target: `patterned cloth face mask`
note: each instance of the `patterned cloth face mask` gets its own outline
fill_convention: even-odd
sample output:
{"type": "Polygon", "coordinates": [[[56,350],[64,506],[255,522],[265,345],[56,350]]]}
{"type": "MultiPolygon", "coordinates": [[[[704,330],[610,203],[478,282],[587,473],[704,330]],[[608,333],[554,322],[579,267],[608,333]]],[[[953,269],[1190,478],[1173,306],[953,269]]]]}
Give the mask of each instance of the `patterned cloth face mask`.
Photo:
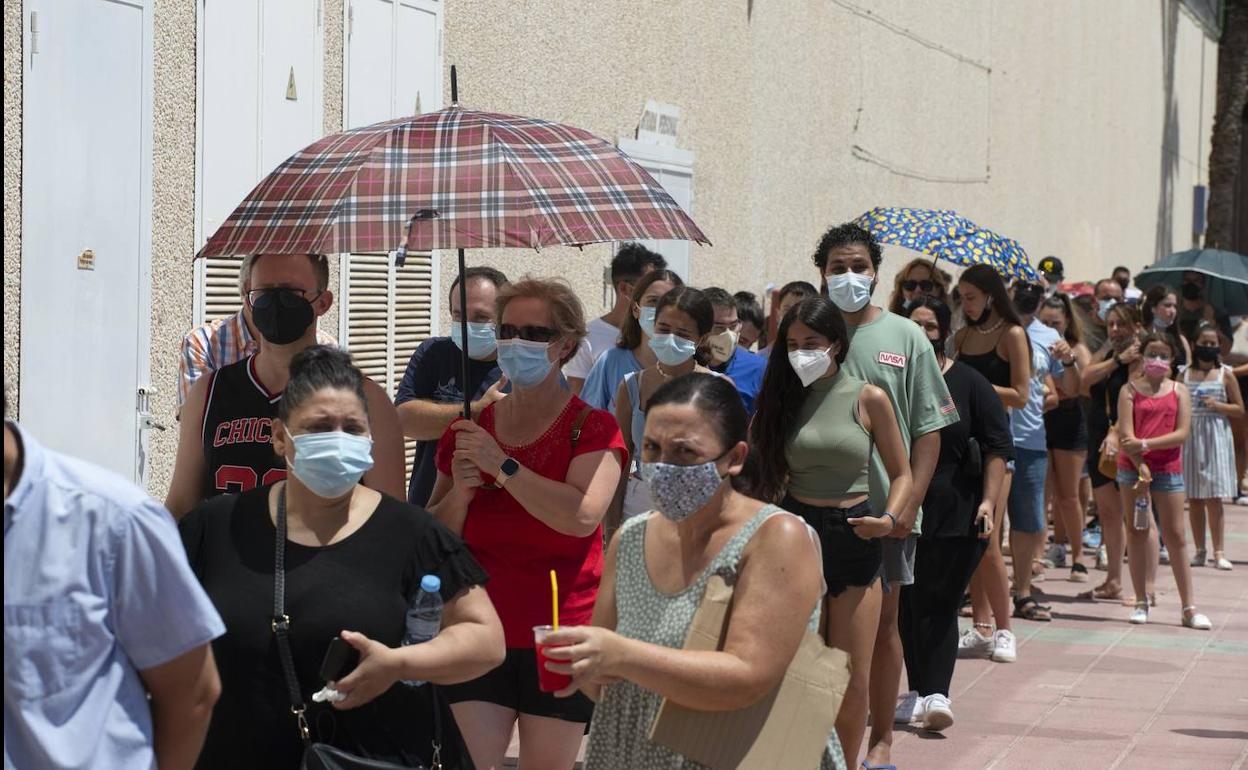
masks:
{"type": "Polygon", "coordinates": [[[673,522],[683,521],[706,505],[719,489],[726,475],[720,475],[716,465],[717,461],[725,456],[726,452],[713,460],[695,465],[679,465],[656,462],[651,463],[641,462],[640,475],[647,485],[656,508],[660,513],[673,522]]]}

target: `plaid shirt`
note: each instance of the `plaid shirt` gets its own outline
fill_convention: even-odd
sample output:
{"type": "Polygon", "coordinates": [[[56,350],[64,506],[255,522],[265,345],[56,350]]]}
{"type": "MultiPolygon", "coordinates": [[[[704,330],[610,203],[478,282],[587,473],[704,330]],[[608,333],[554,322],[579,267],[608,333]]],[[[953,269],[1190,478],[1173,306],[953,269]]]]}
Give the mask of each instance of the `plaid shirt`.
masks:
{"type": "MultiPolygon", "coordinates": [[[[178,410],[182,407],[195,381],[205,374],[241,360],[260,351],[258,342],[250,335],[241,310],[229,317],[207,321],[188,332],[183,338],[180,354],[178,392],[178,410]]],[[[318,329],[317,336],[318,344],[337,345],[336,339],[318,329]]]]}

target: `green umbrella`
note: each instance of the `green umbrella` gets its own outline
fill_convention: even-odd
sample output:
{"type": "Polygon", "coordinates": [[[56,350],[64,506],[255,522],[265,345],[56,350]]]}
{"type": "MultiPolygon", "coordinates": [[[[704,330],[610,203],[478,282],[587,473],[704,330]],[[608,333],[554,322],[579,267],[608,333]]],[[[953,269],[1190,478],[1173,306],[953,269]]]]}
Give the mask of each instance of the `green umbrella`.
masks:
{"type": "Polygon", "coordinates": [[[1205,298],[1217,312],[1229,315],[1248,315],[1248,256],[1226,251],[1207,249],[1195,249],[1170,255],[1141,271],[1135,278],[1135,285],[1144,292],[1156,285],[1165,285],[1179,291],[1183,274],[1187,272],[1197,272],[1206,276],[1205,287],[1205,298]]]}

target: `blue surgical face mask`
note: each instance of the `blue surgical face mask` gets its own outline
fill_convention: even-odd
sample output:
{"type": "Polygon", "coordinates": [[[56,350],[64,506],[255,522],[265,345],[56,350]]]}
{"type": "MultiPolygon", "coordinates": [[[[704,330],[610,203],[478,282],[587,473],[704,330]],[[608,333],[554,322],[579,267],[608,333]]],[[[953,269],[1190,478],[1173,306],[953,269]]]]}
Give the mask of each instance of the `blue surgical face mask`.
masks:
{"type": "Polygon", "coordinates": [[[653,307],[646,307],[642,306],[640,310],[638,321],[641,329],[648,338],[653,338],[655,335],[655,328],[657,308],[653,307]]]}
{"type": "MultiPolygon", "coordinates": [[[[469,358],[477,360],[485,359],[494,353],[497,347],[497,342],[495,328],[492,323],[486,323],[468,322],[468,336],[467,351],[469,358]]],[[[453,321],[450,336],[458,348],[462,351],[465,347],[463,339],[461,322],[453,321]]]]}
{"type": "Polygon", "coordinates": [[[338,431],[302,434],[295,436],[285,431],[295,447],[295,458],[290,464],[291,471],[300,482],[319,497],[330,499],[341,497],[349,492],[373,465],[371,437],[356,435],[338,431]]]}
{"type": "Polygon", "coordinates": [[[531,388],[544,381],[553,367],[553,363],[548,356],[548,349],[552,343],[534,342],[516,338],[497,341],[499,367],[508,380],[519,388],[531,388]]]}
{"type": "Polygon", "coordinates": [[[874,287],[874,276],[850,272],[826,276],[828,297],[840,309],[844,312],[856,312],[863,308],[870,300],[874,287]]]}
{"type": "Polygon", "coordinates": [[[1114,305],[1118,304],[1118,300],[1111,298],[1098,300],[1098,317],[1103,321],[1107,319],[1110,310],[1114,305]]]}
{"type": "Polygon", "coordinates": [[[649,341],[649,346],[655,353],[660,363],[669,366],[674,366],[682,364],[692,358],[696,351],[697,345],[694,341],[679,337],[673,334],[654,334],[649,341]]]}

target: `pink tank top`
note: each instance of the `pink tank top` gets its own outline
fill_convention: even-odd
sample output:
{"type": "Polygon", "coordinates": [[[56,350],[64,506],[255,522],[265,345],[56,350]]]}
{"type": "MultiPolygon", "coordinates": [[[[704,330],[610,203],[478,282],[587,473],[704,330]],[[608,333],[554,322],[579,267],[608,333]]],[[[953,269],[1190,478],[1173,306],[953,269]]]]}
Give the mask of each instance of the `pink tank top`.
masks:
{"type": "MultiPolygon", "coordinates": [[[[1179,402],[1173,386],[1168,394],[1160,396],[1146,396],[1131,386],[1133,406],[1133,424],[1135,436],[1144,440],[1170,433],[1175,429],[1179,402]]],[[[1143,456],[1143,461],[1149,468],[1152,473],[1183,473],[1182,446],[1148,451],[1143,456]]],[[[1122,452],[1119,456],[1119,469],[1134,471],[1135,467],[1126,454],[1122,452]]]]}

